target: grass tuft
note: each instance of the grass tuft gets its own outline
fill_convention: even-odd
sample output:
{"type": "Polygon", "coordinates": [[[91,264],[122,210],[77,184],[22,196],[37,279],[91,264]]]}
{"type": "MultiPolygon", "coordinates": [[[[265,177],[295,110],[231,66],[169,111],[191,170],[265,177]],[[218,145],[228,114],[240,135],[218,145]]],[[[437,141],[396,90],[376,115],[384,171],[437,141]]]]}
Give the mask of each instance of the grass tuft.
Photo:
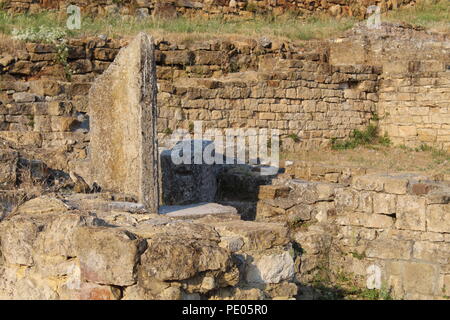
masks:
{"type": "Polygon", "coordinates": [[[353,149],[359,146],[365,146],[374,144],[378,144],[384,146],[388,146],[392,143],[389,138],[386,134],[383,136],[379,136],[378,131],[378,126],[371,124],[361,131],[362,130],[355,129],[349,138],[341,141],[335,138],[331,140],[331,146],[333,150],[342,150],[353,149]]]}

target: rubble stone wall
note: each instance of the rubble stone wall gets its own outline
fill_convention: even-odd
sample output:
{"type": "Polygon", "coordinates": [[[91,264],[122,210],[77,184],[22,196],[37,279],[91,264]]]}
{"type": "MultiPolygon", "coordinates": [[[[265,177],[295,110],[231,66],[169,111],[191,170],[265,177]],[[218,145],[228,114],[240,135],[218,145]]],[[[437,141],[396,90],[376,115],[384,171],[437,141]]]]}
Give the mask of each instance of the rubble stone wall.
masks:
{"type": "MultiPolygon", "coordinates": [[[[283,150],[292,151],[328,146],[332,138],[346,138],[355,129],[360,129],[368,125],[371,118],[378,118],[381,134],[387,133],[393,143],[416,147],[424,143],[449,151],[449,58],[448,35],[441,35],[395,26],[385,26],[380,30],[354,29],[345,38],[331,41],[312,41],[296,43],[278,40],[241,38],[237,39],[173,41],[166,39],[155,39],[158,86],[158,102],[159,114],[157,128],[160,143],[167,139],[178,128],[190,129],[194,121],[202,120],[205,128],[271,128],[280,130],[283,150]]],[[[0,137],[23,146],[31,146],[42,159],[51,153],[50,166],[61,169],[73,167],[88,156],[89,135],[87,93],[98,75],[104,72],[128,40],[94,38],[72,39],[67,42],[68,54],[67,65],[59,63],[57,49],[54,45],[29,43],[14,54],[3,53],[0,60],[0,137]]]]}
{"type": "Polygon", "coordinates": [[[20,206],[13,215],[0,222],[0,299],[51,300],[151,300],[158,299],[171,300],[242,299],[246,300],[279,299],[291,299],[297,295],[295,276],[297,257],[293,251],[285,226],[278,224],[240,221],[237,215],[221,218],[209,216],[194,220],[182,220],[151,214],[136,214],[125,211],[124,202],[112,201],[111,195],[105,194],[87,195],[75,194],[70,196],[48,195],[33,199],[20,206]]]}
{"type": "Polygon", "coordinates": [[[354,16],[363,19],[367,14],[367,8],[371,5],[378,4],[383,12],[407,5],[414,5],[416,0],[371,0],[362,2],[354,0],[348,1],[322,1],[288,0],[281,1],[271,0],[222,0],[218,1],[204,0],[191,1],[187,0],[127,0],[123,1],[105,0],[88,1],[82,0],[1,0],[2,7],[12,13],[34,13],[49,10],[54,10],[65,12],[68,5],[74,4],[80,7],[83,13],[95,16],[104,16],[118,14],[126,16],[133,15],[144,17],[152,16],[170,18],[182,15],[207,17],[212,16],[221,16],[251,18],[256,14],[269,14],[278,15],[288,12],[301,15],[309,15],[317,13],[323,13],[334,16],[354,16]]]}
{"type": "MultiPolygon", "coordinates": [[[[301,257],[300,280],[304,286],[314,283],[318,273],[326,270],[332,278],[344,275],[350,279],[355,279],[360,286],[390,291],[393,297],[399,299],[442,299],[449,296],[450,208],[449,198],[450,192],[448,181],[434,181],[431,177],[408,174],[367,174],[359,170],[348,170],[339,176],[339,182],[332,178],[327,181],[309,181],[291,178],[302,173],[304,166],[297,167],[275,181],[272,186],[261,186],[257,212],[257,221],[287,221],[293,228],[293,237],[302,248],[304,253],[301,257]]],[[[340,168],[333,168],[322,167],[322,176],[316,168],[315,180],[320,180],[327,176],[336,178],[340,168]]]]}
{"type": "MultiPolygon", "coordinates": [[[[379,69],[368,65],[334,67],[327,62],[328,57],[326,43],[314,42],[296,45],[288,42],[263,40],[223,40],[199,41],[188,44],[178,44],[160,39],[156,44],[157,73],[159,90],[158,97],[159,115],[157,128],[161,142],[170,136],[170,132],[180,128],[188,129],[194,121],[203,120],[205,128],[271,128],[280,130],[285,151],[324,146],[334,137],[346,138],[354,129],[366,126],[376,108],[379,69]]],[[[28,43],[25,49],[14,56],[6,54],[2,60],[1,105],[1,137],[21,145],[38,147],[43,153],[60,151],[61,158],[56,157],[50,165],[56,168],[65,168],[72,162],[87,158],[89,140],[87,94],[95,78],[108,67],[126,41],[92,38],[84,41],[71,39],[68,43],[69,56],[67,62],[71,72],[67,75],[67,68],[55,62],[56,48],[51,45],[28,43]],[[70,157],[62,158],[67,151],[70,157]]]]}

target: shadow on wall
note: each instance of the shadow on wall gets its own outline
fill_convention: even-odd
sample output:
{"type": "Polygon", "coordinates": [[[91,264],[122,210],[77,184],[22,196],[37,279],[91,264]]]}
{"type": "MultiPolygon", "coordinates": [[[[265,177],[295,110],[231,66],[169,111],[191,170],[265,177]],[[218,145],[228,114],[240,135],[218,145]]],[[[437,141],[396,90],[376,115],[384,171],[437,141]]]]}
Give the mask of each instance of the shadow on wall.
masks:
{"type": "Polygon", "coordinates": [[[257,165],[239,164],[236,158],[226,160],[226,156],[215,153],[213,140],[186,140],[177,143],[172,149],[164,150],[160,155],[162,191],[162,205],[186,205],[207,202],[215,202],[236,207],[244,220],[254,220],[256,212],[256,203],[258,199],[259,186],[270,184],[275,175],[266,176],[259,173],[261,166],[257,165]],[[201,145],[202,154],[206,151],[217,159],[222,159],[224,163],[230,162],[234,164],[219,164],[193,163],[196,156],[194,146],[195,142],[201,145]],[[183,162],[178,164],[174,163],[172,156],[175,152],[180,158],[184,157],[183,162]],[[184,152],[190,148],[190,154],[184,154],[184,152]]]}

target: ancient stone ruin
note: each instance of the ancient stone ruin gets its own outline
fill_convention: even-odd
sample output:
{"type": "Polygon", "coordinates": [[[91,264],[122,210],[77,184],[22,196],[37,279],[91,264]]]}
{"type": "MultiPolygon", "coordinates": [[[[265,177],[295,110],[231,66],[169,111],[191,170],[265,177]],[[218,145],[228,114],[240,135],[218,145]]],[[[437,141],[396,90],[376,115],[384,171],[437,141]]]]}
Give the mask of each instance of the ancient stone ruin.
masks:
{"type": "Polygon", "coordinates": [[[48,44],[30,43],[16,56],[1,57],[0,111],[0,299],[319,299],[336,295],[333,285],[323,286],[323,278],[332,283],[346,275],[359,287],[388,293],[396,299],[442,299],[450,296],[450,176],[412,173],[377,172],[371,167],[323,164],[312,161],[282,161],[278,174],[267,176],[259,175],[260,165],[172,165],[170,131],[180,126],[188,131],[193,121],[202,120],[206,127],[277,128],[281,133],[283,151],[295,151],[321,148],[374,122],[396,143],[412,147],[427,143],[443,150],[450,150],[449,98],[450,73],[449,36],[388,24],[366,36],[359,26],[348,33],[346,38],[302,43],[248,39],[201,40],[186,44],[167,39],[156,39],[142,32],[132,40],[93,37],[69,40],[69,64],[75,72],[69,82],[60,66],[52,63],[56,48],[48,44]],[[287,137],[297,134],[299,141],[287,137]]]}
{"type": "Polygon", "coordinates": [[[156,104],[156,70],[154,56],[153,39],[144,34],[140,34],[128,47],[120,52],[113,63],[97,80],[90,90],[89,97],[89,111],[91,128],[90,153],[91,178],[105,188],[132,195],[152,212],[157,213],[159,203],[158,154],[156,132],[157,109],[156,104]]]}

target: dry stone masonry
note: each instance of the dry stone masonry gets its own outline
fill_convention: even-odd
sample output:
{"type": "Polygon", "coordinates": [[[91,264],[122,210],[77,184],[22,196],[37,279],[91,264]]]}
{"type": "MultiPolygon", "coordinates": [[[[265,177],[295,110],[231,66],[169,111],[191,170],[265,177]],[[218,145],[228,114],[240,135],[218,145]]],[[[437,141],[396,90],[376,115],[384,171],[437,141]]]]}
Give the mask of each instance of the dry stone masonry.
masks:
{"type": "Polygon", "coordinates": [[[291,243],[285,226],[278,224],[247,222],[240,221],[235,214],[220,218],[208,216],[195,220],[137,213],[116,206],[116,210],[105,210],[105,204],[111,206],[117,203],[107,194],[75,195],[67,197],[49,195],[34,199],[21,205],[14,215],[0,223],[0,299],[89,299],[93,300],[142,299],[254,299],[293,298],[297,293],[297,287],[294,283],[295,257],[290,252],[291,243]],[[89,210],[84,209],[89,203],[89,210]]]}
{"type": "Polygon", "coordinates": [[[334,16],[351,16],[363,18],[367,15],[367,8],[371,5],[379,5],[383,12],[405,6],[415,4],[416,0],[371,0],[362,2],[357,0],[343,1],[332,0],[328,1],[286,0],[281,1],[271,0],[221,0],[217,1],[205,0],[123,0],[119,1],[109,0],[97,0],[93,1],[81,0],[0,0],[2,7],[12,13],[33,13],[51,10],[59,11],[65,13],[68,5],[73,4],[78,6],[82,9],[82,13],[93,16],[112,16],[116,15],[127,16],[136,16],[142,18],[154,17],[163,18],[173,18],[179,16],[191,16],[210,17],[219,16],[243,18],[250,18],[257,14],[267,14],[278,15],[289,13],[304,16],[319,12],[334,16]]]}
{"type": "MultiPolygon", "coordinates": [[[[424,143],[446,150],[450,147],[448,121],[448,94],[449,60],[448,35],[431,34],[398,26],[386,25],[379,31],[367,30],[353,31],[348,35],[351,40],[296,42],[244,39],[196,41],[181,44],[165,39],[155,39],[156,73],[159,82],[157,132],[162,145],[177,128],[189,129],[194,121],[202,120],[205,128],[272,128],[280,130],[283,150],[294,151],[325,146],[334,138],[345,138],[355,129],[361,129],[369,124],[370,119],[378,118],[383,135],[385,131],[394,143],[415,147],[424,143]],[[349,60],[347,53],[351,49],[353,58],[349,60]],[[398,49],[406,46],[410,51],[398,49]],[[366,33],[370,42],[364,41],[366,33]]],[[[0,137],[20,146],[31,147],[39,159],[48,159],[48,165],[56,169],[76,168],[88,156],[89,132],[88,92],[93,82],[111,63],[119,51],[128,41],[97,38],[68,40],[69,55],[68,62],[71,72],[70,82],[66,77],[65,69],[53,59],[57,48],[51,45],[30,43],[15,54],[4,53],[1,60],[0,104],[0,137]]]]}
{"type": "MultiPolygon", "coordinates": [[[[325,271],[332,277],[336,277],[340,274],[356,280],[365,287],[373,269],[381,270],[378,289],[391,290],[394,298],[401,299],[441,299],[449,296],[450,236],[450,185],[447,181],[436,181],[431,177],[408,174],[366,174],[362,168],[348,168],[344,174],[334,175],[343,169],[322,166],[320,176],[318,166],[311,166],[307,172],[314,172],[313,181],[301,180],[305,172],[305,163],[300,163],[287,167],[286,174],[273,181],[273,185],[260,187],[256,221],[287,222],[290,226],[303,225],[300,229],[294,229],[292,238],[303,247],[299,272],[300,281],[304,287],[314,282],[318,274],[325,271]]],[[[308,297],[308,289],[302,292],[308,297]]]]}
{"type": "MultiPolygon", "coordinates": [[[[385,24],[381,30],[369,32],[360,26],[341,39],[295,43],[265,39],[227,39],[178,42],[167,39],[154,39],[142,33],[132,41],[99,37],[69,40],[68,70],[55,61],[56,47],[46,44],[28,43],[15,53],[0,54],[0,299],[267,299],[316,298],[317,275],[326,271],[332,279],[345,272],[366,287],[368,278],[380,271],[380,279],[369,282],[370,287],[391,289],[396,298],[440,299],[450,296],[449,177],[372,172],[369,168],[324,166],[316,163],[294,162],[279,177],[256,178],[252,168],[231,167],[216,173],[213,168],[200,169],[215,177],[184,176],[187,185],[207,181],[211,191],[206,202],[218,198],[221,204],[198,204],[176,208],[163,207],[157,216],[159,182],[156,139],[164,142],[176,128],[189,129],[193,121],[202,120],[206,128],[279,128],[284,151],[296,151],[327,146],[332,139],[348,137],[353,130],[365,128],[375,118],[395,143],[415,146],[425,143],[449,151],[449,35],[442,35],[385,24]]],[[[184,204],[183,191],[187,190],[191,201],[203,201],[196,189],[178,188],[173,197],[161,198],[170,204],[184,204]]],[[[186,170],[163,172],[174,183],[186,170]]]]}

